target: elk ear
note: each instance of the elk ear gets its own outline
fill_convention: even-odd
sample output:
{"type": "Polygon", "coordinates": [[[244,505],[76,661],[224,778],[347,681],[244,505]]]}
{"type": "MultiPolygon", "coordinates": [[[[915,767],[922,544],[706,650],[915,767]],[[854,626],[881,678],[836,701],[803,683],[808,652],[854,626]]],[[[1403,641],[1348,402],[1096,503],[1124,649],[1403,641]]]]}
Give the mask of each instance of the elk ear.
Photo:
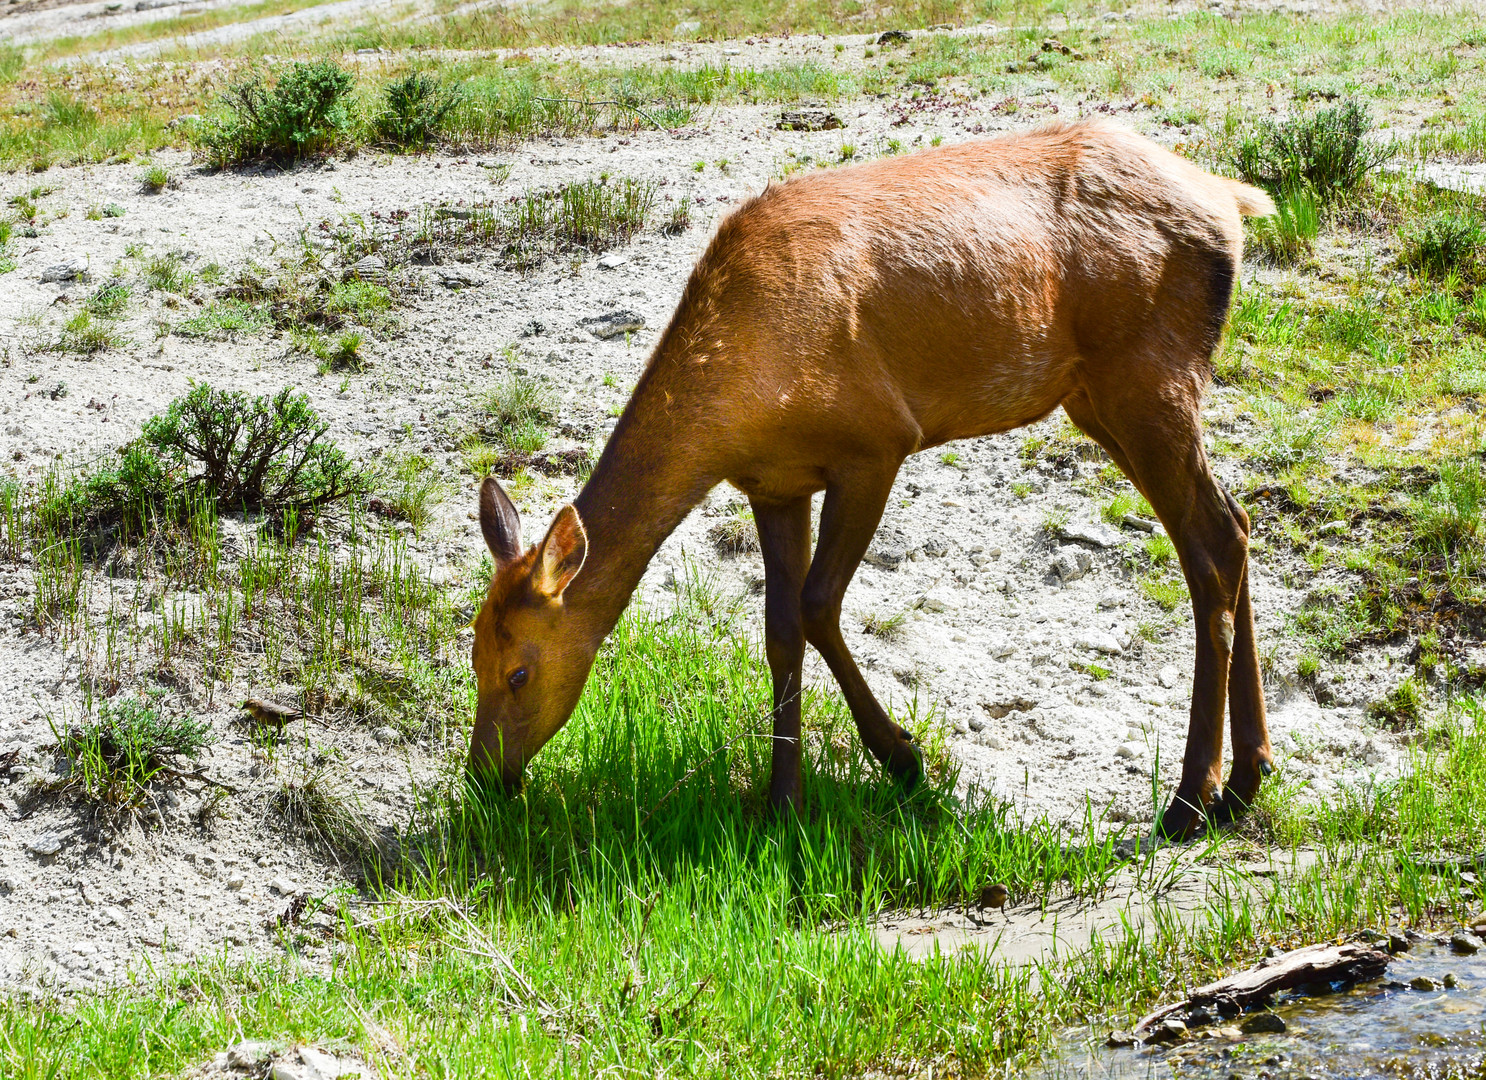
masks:
{"type": "Polygon", "coordinates": [[[536,592],[549,598],[558,599],[581,568],[586,558],[587,546],[586,531],[575,508],[569,504],[561,507],[540,547],[538,558],[532,572],[532,584],[536,592]]]}
{"type": "Polygon", "coordinates": [[[522,554],[519,517],[516,508],[494,477],[487,476],[480,489],[479,513],[482,532],[491,554],[498,568],[519,559],[522,554]]]}

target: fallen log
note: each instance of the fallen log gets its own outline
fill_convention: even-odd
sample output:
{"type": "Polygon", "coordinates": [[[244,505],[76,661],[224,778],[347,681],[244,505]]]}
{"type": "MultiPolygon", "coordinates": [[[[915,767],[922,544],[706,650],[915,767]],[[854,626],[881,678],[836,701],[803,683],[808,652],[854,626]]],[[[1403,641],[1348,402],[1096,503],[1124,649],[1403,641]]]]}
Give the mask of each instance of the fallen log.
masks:
{"type": "Polygon", "coordinates": [[[1261,961],[1254,967],[1198,988],[1185,1000],[1161,1007],[1141,1020],[1134,1030],[1135,1037],[1144,1040],[1166,1021],[1179,1020],[1190,1028],[1213,1022],[1218,1016],[1235,1016],[1253,1007],[1266,1003],[1274,994],[1309,984],[1340,982],[1352,983],[1370,981],[1382,976],[1390,959],[1388,953],[1361,943],[1348,943],[1340,945],[1319,944],[1307,946],[1261,961]]]}

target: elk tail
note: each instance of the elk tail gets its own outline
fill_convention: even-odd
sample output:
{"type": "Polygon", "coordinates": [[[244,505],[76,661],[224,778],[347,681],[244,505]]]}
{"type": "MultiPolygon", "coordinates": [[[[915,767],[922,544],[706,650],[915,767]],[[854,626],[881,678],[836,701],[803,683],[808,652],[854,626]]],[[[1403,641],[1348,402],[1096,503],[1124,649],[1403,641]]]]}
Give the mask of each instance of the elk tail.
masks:
{"type": "Polygon", "coordinates": [[[1276,214],[1276,207],[1269,195],[1258,188],[1229,178],[1224,178],[1235,197],[1240,214],[1247,217],[1265,217],[1276,214]]]}

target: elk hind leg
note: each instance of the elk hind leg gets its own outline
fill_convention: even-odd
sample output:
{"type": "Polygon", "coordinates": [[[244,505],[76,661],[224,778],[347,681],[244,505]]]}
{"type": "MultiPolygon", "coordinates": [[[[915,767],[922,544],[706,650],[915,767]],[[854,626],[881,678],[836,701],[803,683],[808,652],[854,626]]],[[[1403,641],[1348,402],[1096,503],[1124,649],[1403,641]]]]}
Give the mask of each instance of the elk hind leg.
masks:
{"type": "Polygon", "coordinates": [[[1191,593],[1197,632],[1194,680],[1189,727],[1180,783],[1158,827],[1168,835],[1185,837],[1197,831],[1206,812],[1219,803],[1224,721],[1232,656],[1239,639],[1236,620],[1247,557],[1246,521],[1241,525],[1231,511],[1227,495],[1212,476],[1201,441],[1197,402],[1115,390],[1108,394],[1077,394],[1064,403],[1071,420],[1105,448],[1149,501],[1174,542],[1191,593]]]}

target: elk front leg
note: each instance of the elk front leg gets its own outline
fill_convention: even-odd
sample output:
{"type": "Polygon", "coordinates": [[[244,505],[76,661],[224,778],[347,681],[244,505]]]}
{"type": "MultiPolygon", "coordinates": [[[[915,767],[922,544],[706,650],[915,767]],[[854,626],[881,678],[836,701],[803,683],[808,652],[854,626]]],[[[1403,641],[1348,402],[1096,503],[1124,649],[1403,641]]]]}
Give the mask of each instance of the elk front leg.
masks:
{"type": "Polygon", "coordinates": [[[916,784],[922,769],[921,758],[908,732],[894,723],[872,693],[845,644],[839,624],[844,593],[877,528],[900,462],[888,461],[873,468],[861,463],[850,473],[833,479],[827,488],[822,511],[819,541],[803,587],[802,608],[805,637],[825,660],[841,688],[867,750],[908,788],[916,784]]]}
{"type": "Polygon", "coordinates": [[[773,729],[770,804],[777,810],[789,805],[797,811],[804,810],[801,771],[801,684],[805,640],[801,611],[801,591],[810,563],[810,500],[808,496],[781,504],[752,503],[765,569],[765,621],[766,653],[773,684],[773,729]]]}

